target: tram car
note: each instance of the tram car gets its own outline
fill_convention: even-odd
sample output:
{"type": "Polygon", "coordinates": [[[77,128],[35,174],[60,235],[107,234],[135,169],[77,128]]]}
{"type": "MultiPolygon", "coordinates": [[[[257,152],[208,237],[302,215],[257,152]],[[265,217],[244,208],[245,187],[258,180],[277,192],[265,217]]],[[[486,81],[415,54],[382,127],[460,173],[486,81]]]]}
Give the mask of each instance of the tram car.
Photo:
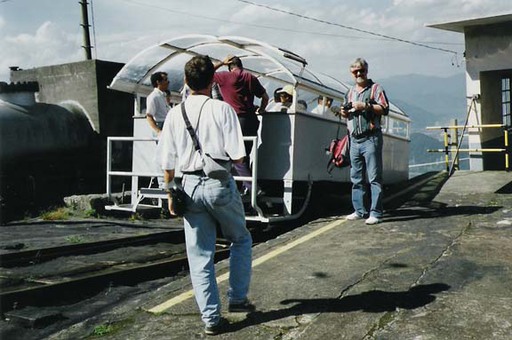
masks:
{"type": "MultiPolygon", "coordinates": [[[[133,142],[132,171],[116,171],[107,164],[107,193],[112,196],[111,176],[131,176],[131,202],[127,204],[116,203],[106,208],[111,209],[135,211],[144,206],[141,202],[146,197],[161,198],[166,197],[157,189],[141,188],[141,177],[161,176],[161,170],[157,169],[155,161],[156,143],[145,117],[145,99],[153,89],[150,82],[150,75],[158,71],[166,72],[170,81],[169,86],[174,103],[180,103],[184,76],[184,64],[197,54],[209,55],[213,61],[221,61],[228,55],[239,56],[245,69],[257,76],[271,98],[276,89],[289,85],[293,86],[293,102],[287,112],[272,112],[272,99],[266,109],[267,113],[258,116],[260,125],[257,137],[243,137],[254,142],[251,157],[253,163],[251,180],[265,191],[264,197],[257,197],[256,189],[251,193],[250,202],[251,212],[246,219],[267,223],[298,218],[306,209],[310,199],[313,185],[318,182],[350,183],[349,168],[336,169],[329,173],[326,166],[329,158],[326,154],[326,148],[334,137],[346,135],[346,122],[333,114],[330,109],[314,110],[319,96],[333,98],[332,107],[342,106],[344,95],[349,87],[342,82],[328,75],[310,70],[305,59],[290,51],[255,40],[241,37],[220,37],[205,35],[188,35],[166,41],[143,50],[125,65],[115,77],[110,85],[111,89],[132,93],[135,99],[134,126],[133,138],[122,138],[110,137],[108,145],[117,142],[133,142]]],[[[410,118],[401,110],[390,102],[390,114],[383,118],[384,150],[384,183],[389,184],[408,180],[408,167],[410,118]]],[[[240,181],[249,179],[235,176],[235,180],[240,181]]]]}

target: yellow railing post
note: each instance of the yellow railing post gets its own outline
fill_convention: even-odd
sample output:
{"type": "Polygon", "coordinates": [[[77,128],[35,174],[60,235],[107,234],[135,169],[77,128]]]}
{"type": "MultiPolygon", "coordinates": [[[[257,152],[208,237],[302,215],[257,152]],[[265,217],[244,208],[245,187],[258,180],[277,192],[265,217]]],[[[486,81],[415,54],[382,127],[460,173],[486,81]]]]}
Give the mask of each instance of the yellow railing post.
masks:
{"type": "MultiPolygon", "coordinates": [[[[469,125],[460,126],[456,125],[450,126],[427,127],[427,130],[439,129],[444,131],[444,149],[427,149],[428,152],[445,152],[445,161],[447,170],[450,174],[456,169],[458,169],[458,162],[459,152],[497,152],[504,153],[505,157],[505,170],[510,172],[510,158],[509,133],[508,128],[503,124],[483,124],[479,125],[469,125]],[[447,131],[451,129],[455,130],[454,134],[458,137],[458,129],[468,129],[471,128],[504,128],[504,148],[488,148],[460,149],[460,143],[456,145],[457,147],[455,151],[451,147],[452,145],[449,141],[450,136],[447,131]],[[453,157],[453,163],[450,170],[450,153],[456,153],[453,157]]],[[[461,136],[461,142],[464,135],[463,133],[461,136]]]]}
{"type": "MultiPolygon", "coordinates": [[[[457,147],[457,141],[459,140],[458,129],[456,128],[452,128],[452,132],[451,134],[452,136],[450,145],[453,146],[457,147]]],[[[459,170],[459,155],[460,154],[456,153],[453,160],[453,165],[455,170],[459,170]]],[[[458,119],[456,119],[452,120],[452,126],[457,126],[458,121],[456,120],[458,119]]]]}
{"type": "Polygon", "coordinates": [[[509,147],[508,136],[509,132],[507,128],[504,128],[504,136],[505,154],[505,167],[506,171],[510,171],[509,158],[510,149],[509,147]]]}
{"type": "Polygon", "coordinates": [[[449,171],[449,143],[447,130],[448,130],[447,128],[443,128],[444,132],[444,144],[445,156],[446,170],[449,171]]]}

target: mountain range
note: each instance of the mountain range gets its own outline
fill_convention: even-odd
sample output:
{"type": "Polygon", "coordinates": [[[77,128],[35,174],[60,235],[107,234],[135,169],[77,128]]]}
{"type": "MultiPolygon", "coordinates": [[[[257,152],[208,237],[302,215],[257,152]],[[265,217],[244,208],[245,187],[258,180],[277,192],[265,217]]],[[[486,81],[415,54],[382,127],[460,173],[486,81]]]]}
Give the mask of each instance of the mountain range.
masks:
{"type": "MultiPolygon", "coordinates": [[[[377,81],[383,86],[390,101],[403,110],[412,119],[410,139],[411,138],[409,161],[409,165],[430,163],[444,160],[444,153],[428,153],[427,149],[440,149],[444,148],[442,130],[426,130],[427,126],[451,125],[453,119],[457,119],[459,124],[464,124],[466,117],[466,91],[465,76],[463,73],[448,77],[440,77],[417,75],[408,75],[392,77],[377,81]]],[[[444,169],[444,164],[430,166],[411,169],[411,175],[416,175],[427,171],[444,169]]]]}
{"type": "Polygon", "coordinates": [[[444,78],[440,77],[417,75],[415,74],[391,77],[379,81],[383,86],[390,101],[407,113],[412,120],[412,132],[420,132],[429,134],[425,128],[429,126],[449,125],[452,119],[458,119],[458,124],[463,124],[466,117],[466,91],[465,76],[463,73],[444,78]]]}

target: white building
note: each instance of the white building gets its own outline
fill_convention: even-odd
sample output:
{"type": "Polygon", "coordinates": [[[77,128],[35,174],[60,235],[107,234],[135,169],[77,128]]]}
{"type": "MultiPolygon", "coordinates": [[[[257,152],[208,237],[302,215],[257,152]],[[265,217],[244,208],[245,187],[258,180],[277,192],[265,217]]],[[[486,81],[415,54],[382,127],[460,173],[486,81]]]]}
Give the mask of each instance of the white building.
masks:
{"type": "MultiPolygon", "coordinates": [[[[508,130],[509,145],[512,141],[510,135],[512,130],[511,105],[512,59],[512,14],[427,25],[429,27],[456,32],[463,33],[465,37],[466,91],[467,91],[469,120],[467,126],[487,124],[506,124],[505,131],[508,130]]],[[[469,138],[469,149],[504,148],[505,142],[505,133],[502,128],[468,128],[469,138]]],[[[503,152],[470,152],[470,170],[476,171],[485,170],[501,170],[506,168],[505,156],[503,152]]],[[[512,166],[508,164],[508,170],[512,166]]]]}

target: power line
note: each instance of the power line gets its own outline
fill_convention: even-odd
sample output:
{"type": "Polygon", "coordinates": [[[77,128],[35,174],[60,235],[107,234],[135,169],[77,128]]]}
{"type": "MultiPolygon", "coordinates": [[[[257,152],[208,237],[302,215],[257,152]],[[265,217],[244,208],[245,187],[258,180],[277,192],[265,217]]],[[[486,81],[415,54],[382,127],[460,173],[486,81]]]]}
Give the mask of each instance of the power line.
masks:
{"type": "MultiPolygon", "coordinates": [[[[188,12],[155,5],[151,5],[135,0],[125,0],[125,1],[136,5],[153,8],[173,13],[176,13],[190,16],[214,21],[234,24],[244,26],[255,27],[280,31],[314,35],[327,36],[333,37],[354,39],[383,40],[389,41],[389,38],[385,38],[379,37],[375,38],[365,37],[350,35],[344,35],[331,33],[319,32],[303,30],[292,29],[267,25],[253,24],[245,22],[241,22],[213,17],[206,16],[197,14],[193,14],[188,12]]],[[[457,43],[435,42],[430,42],[431,44],[448,45],[457,45],[457,43]]]]}
{"type": "Polygon", "coordinates": [[[317,22],[329,25],[336,26],[346,29],[383,38],[413,45],[417,46],[449,53],[457,55],[456,51],[435,47],[420,43],[390,36],[361,29],[341,24],[335,23],[325,20],[319,19],[296,13],[288,11],[283,10],[269,6],[260,4],[245,0],[237,0],[237,1],[255,6],[265,8],[277,12],[283,13],[289,15],[295,16],[300,18],[317,22]]]}

